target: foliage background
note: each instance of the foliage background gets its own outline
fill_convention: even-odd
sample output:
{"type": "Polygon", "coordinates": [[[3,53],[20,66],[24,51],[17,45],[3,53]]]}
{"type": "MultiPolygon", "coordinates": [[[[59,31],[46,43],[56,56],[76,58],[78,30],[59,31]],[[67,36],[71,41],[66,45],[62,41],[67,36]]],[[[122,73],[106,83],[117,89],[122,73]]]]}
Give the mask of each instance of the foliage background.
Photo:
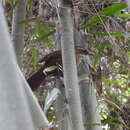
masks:
{"type": "MultiPolygon", "coordinates": [[[[102,121],[102,125],[106,126],[110,129],[118,129],[120,126],[124,129],[130,129],[130,32],[129,34],[130,28],[130,13],[125,3],[119,3],[115,0],[92,0],[84,3],[78,1],[73,3],[78,10],[76,14],[80,16],[80,22],[78,25],[78,29],[84,34],[85,44],[86,48],[91,52],[95,54],[95,57],[90,57],[91,61],[91,65],[97,75],[97,79],[95,82],[95,88],[97,88],[97,93],[100,88],[101,91],[97,95],[99,106],[100,113],[100,117],[102,121]],[[100,66],[102,70],[100,75],[98,75],[98,66],[100,66]],[[100,81],[103,85],[98,86],[98,82],[96,81],[100,81]]],[[[57,37],[56,34],[56,28],[57,16],[56,11],[57,7],[55,1],[47,0],[40,1],[38,0],[27,0],[27,6],[26,8],[27,12],[25,20],[19,22],[18,24],[25,24],[25,38],[24,55],[22,60],[23,62],[23,72],[25,75],[27,77],[37,70],[41,65],[37,63],[40,58],[53,51],[56,50],[57,37]]],[[[6,0],[4,5],[5,13],[7,17],[8,25],[11,32],[12,18],[12,12],[17,4],[18,0],[6,0]]],[[[44,84],[44,88],[40,88],[36,94],[39,99],[41,106],[43,106],[48,89],[56,87],[54,79],[50,83],[44,84]]],[[[50,109],[48,113],[48,119],[52,120],[56,122],[56,118],[53,110],[50,109]]]]}

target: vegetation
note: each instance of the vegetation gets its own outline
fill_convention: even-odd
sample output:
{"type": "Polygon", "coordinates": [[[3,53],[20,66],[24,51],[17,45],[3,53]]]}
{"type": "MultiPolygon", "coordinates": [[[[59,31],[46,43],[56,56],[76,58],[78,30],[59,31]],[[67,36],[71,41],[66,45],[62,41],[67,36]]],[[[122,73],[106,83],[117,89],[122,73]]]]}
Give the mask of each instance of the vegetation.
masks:
{"type": "MultiPolygon", "coordinates": [[[[129,11],[125,3],[119,3],[115,0],[93,0],[89,1],[70,3],[73,5],[72,10],[73,17],[74,21],[74,27],[80,32],[82,32],[84,45],[90,53],[94,54],[94,56],[89,56],[90,60],[91,72],[93,76],[94,85],[97,91],[98,106],[100,114],[101,124],[93,123],[87,123],[83,124],[87,127],[90,126],[94,126],[101,125],[105,129],[116,130],[120,129],[126,130],[130,129],[130,31],[130,16],[129,11]]],[[[27,0],[26,7],[26,19],[20,21],[16,24],[25,24],[25,30],[24,39],[25,43],[24,48],[22,62],[23,62],[22,69],[25,77],[29,77],[33,73],[37,71],[41,66],[41,64],[38,64],[38,60],[51,52],[57,50],[57,46],[58,42],[60,36],[57,36],[57,28],[58,16],[57,12],[58,8],[56,1],[46,0],[41,1],[39,0],[27,0]]],[[[36,92],[35,92],[41,106],[43,107],[45,103],[47,92],[56,86],[56,78],[47,79],[47,82],[36,92]]],[[[12,29],[12,13],[16,6],[17,6],[18,0],[7,0],[3,6],[7,17],[8,25],[11,32],[12,29]]],[[[55,103],[53,98],[51,106],[47,113],[48,119],[56,123],[58,123],[54,108],[55,108],[55,103]]],[[[78,68],[80,70],[80,64],[78,68]]]]}

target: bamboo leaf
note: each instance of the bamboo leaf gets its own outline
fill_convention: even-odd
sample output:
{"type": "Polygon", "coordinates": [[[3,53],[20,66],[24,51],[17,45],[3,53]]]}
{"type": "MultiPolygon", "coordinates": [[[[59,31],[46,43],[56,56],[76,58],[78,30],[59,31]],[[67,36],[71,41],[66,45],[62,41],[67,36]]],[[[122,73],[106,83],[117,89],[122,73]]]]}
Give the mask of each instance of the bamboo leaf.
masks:
{"type": "Polygon", "coordinates": [[[51,32],[53,31],[50,29],[50,26],[49,28],[47,24],[41,24],[37,25],[33,30],[32,28],[32,33],[36,35],[36,39],[32,40],[34,43],[40,42],[41,41],[45,41],[43,42],[47,44],[49,49],[52,51],[53,51],[53,46],[49,38],[51,37],[49,36],[45,36],[51,32]]]}
{"type": "Polygon", "coordinates": [[[102,124],[98,123],[85,123],[84,125],[85,127],[96,126],[100,126],[102,124]]]}
{"type": "Polygon", "coordinates": [[[119,11],[127,7],[127,5],[123,3],[117,3],[115,4],[114,4],[105,8],[101,11],[101,13],[107,16],[113,15],[119,11]]]}
{"type": "Polygon", "coordinates": [[[101,99],[109,105],[112,106],[112,107],[117,109],[121,112],[123,113],[122,109],[115,103],[112,101],[106,98],[101,99]]]}
{"type": "Polygon", "coordinates": [[[90,28],[98,24],[102,24],[101,23],[106,21],[108,18],[105,16],[101,16],[99,17],[95,15],[93,17],[92,15],[87,23],[82,25],[81,28],[81,29],[90,28]]]}
{"type": "Polygon", "coordinates": [[[13,1],[13,0],[4,0],[8,3],[14,2],[13,1]]]}
{"type": "Polygon", "coordinates": [[[13,6],[9,12],[10,13],[15,9],[19,1],[20,0],[16,0],[13,6]]]}
{"type": "Polygon", "coordinates": [[[118,84],[118,81],[114,80],[110,80],[110,79],[103,78],[102,81],[104,84],[118,84]]]}
{"type": "Polygon", "coordinates": [[[91,34],[98,36],[110,36],[115,37],[124,36],[124,33],[111,33],[107,34],[109,33],[99,32],[88,32],[91,34]]]}
{"type": "Polygon", "coordinates": [[[30,22],[36,22],[38,20],[35,18],[32,18],[28,19],[22,20],[18,22],[16,23],[18,24],[26,24],[30,22]]]}
{"type": "Polygon", "coordinates": [[[100,57],[102,54],[104,50],[104,48],[110,43],[108,41],[104,41],[98,49],[98,53],[95,55],[94,60],[94,65],[95,67],[98,61],[99,61],[100,57]]]}
{"type": "Polygon", "coordinates": [[[118,11],[119,11],[127,7],[127,5],[123,3],[117,3],[115,4],[114,4],[105,8],[102,9],[99,13],[100,17],[96,15],[91,16],[87,23],[82,25],[81,28],[81,29],[90,28],[98,24],[102,24],[102,22],[105,22],[108,18],[105,16],[109,16],[117,14],[116,15],[118,14],[119,16],[118,11]]]}
{"type": "Polygon", "coordinates": [[[117,17],[126,18],[130,18],[130,14],[122,14],[118,12],[116,12],[115,15],[119,16],[117,17]]]}

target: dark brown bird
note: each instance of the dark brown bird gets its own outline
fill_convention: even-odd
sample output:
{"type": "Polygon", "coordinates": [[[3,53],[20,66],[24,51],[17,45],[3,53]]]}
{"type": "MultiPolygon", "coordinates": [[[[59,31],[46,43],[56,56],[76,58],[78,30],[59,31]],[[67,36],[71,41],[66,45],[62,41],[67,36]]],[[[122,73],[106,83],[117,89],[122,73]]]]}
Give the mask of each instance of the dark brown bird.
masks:
{"type": "MultiPolygon", "coordinates": [[[[61,51],[55,51],[47,55],[41,59],[40,59],[39,63],[42,63],[43,65],[39,70],[30,77],[27,80],[28,83],[33,91],[37,90],[42,82],[44,81],[47,76],[52,75],[54,76],[62,73],[61,69],[59,69],[59,66],[63,67],[62,66],[62,64],[61,51]],[[44,70],[49,67],[51,67],[52,66],[56,66],[57,68],[57,69],[50,72],[44,73],[44,70]]],[[[76,46],[75,48],[76,60],[77,64],[79,61],[79,54],[86,55],[94,55],[90,53],[87,50],[80,46],[76,46]]]]}

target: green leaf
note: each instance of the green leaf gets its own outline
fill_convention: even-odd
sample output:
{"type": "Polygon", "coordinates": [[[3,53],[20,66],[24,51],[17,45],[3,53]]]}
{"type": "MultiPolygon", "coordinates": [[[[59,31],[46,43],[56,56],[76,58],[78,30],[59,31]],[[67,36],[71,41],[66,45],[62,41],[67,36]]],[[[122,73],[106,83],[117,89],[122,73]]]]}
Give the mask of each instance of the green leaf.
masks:
{"type": "Polygon", "coordinates": [[[124,34],[122,33],[111,33],[107,34],[109,33],[96,32],[88,32],[91,34],[98,36],[110,36],[115,37],[124,36],[124,34]]]}
{"type": "Polygon", "coordinates": [[[90,18],[93,23],[93,24],[97,24],[102,23],[102,21],[106,20],[106,17],[104,16],[99,17],[95,15],[96,16],[93,16],[90,18]]]}
{"type": "Polygon", "coordinates": [[[115,125],[123,127],[127,129],[128,130],[130,130],[130,127],[129,127],[124,124],[112,122],[109,124],[114,125],[115,125]]]}
{"type": "Polygon", "coordinates": [[[114,14],[122,18],[130,18],[130,14],[122,14],[118,12],[117,12],[114,14]]]}
{"type": "Polygon", "coordinates": [[[119,11],[120,11],[125,8],[127,7],[127,5],[123,3],[118,3],[114,4],[105,8],[101,11],[101,13],[107,16],[109,16],[113,15],[119,11]]]}
{"type": "Polygon", "coordinates": [[[90,28],[98,24],[100,24],[108,19],[106,16],[101,16],[99,17],[95,15],[93,16],[91,16],[88,22],[80,27],[82,28],[80,29],[90,28]]]}
{"type": "Polygon", "coordinates": [[[50,122],[56,122],[58,120],[57,117],[47,117],[50,122]]]}
{"type": "Polygon", "coordinates": [[[119,119],[116,117],[111,117],[107,119],[106,118],[105,122],[110,124],[111,123],[114,121],[117,121],[119,119]]]}
{"type": "Polygon", "coordinates": [[[123,113],[122,109],[115,103],[112,101],[106,98],[103,98],[102,100],[107,103],[109,104],[120,111],[121,112],[123,113]]]}
{"type": "Polygon", "coordinates": [[[36,25],[36,27],[32,29],[32,33],[40,36],[40,37],[45,35],[51,31],[47,24],[40,24],[36,25]]]}
{"type": "Polygon", "coordinates": [[[101,126],[101,124],[99,123],[85,123],[84,125],[85,127],[96,126],[101,126]]]}
{"type": "Polygon", "coordinates": [[[15,9],[19,1],[20,0],[15,0],[15,2],[12,8],[9,12],[10,13],[15,9]]]}
{"type": "Polygon", "coordinates": [[[130,129],[130,127],[126,126],[125,124],[117,123],[116,122],[121,120],[116,117],[111,117],[107,119],[103,121],[105,121],[105,123],[108,123],[110,125],[115,125],[120,126],[125,128],[130,129]]]}
{"type": "Polygon", "coordinates": [[[98,24],[102,24],[102,22],[104,22],[108,19],[107,16],[115,15],[116,14],[117,16],[117,12],[127,7],[127,5],[123,3],[118,3],[114,4],[105,8],[104,8],[99,12],[99,16],[95,15],[91,16],[89,20],[88,19],[87,23],[82,25],[81,28],[81,29],[90,28],[98,24]]]}
{"type": "Polygon", "coordinates": [[[38,25],[33,29],[32,28],[32,33],[36,35],[37,38],[33,40],[32,41],[36,43],[36,42],[43,41],[48,45],[49,50],[53,51],[53,46],[51,42],[51,40],[50,40],[52,35],[48,36],[46,35],[49,34],[52,30],[50,28],[50,26],[49,28],[47,24],[40,24],[38,25]]]}
{"type": "Polygon", "coordinates": [[[27,5],[32,4],[30,3],[34,0],[26,0],[27,5]]]}
{"type": "Polygon", "coordinates": [[[12,0],[4,0],[8,3],[12,3],[14,1],[12,0]]]}
{"type": "Polygon", "coordinates": [[[47,68],[43,70],[43,73],[50,72],[56,69],[58,67],[56,66],[49,66],[51,67],[47,67],[47,68]]]}
{"type": "Polygon", "coordinates": [[[118,84],[118,81],[114,80],[110,80],[110,79],[103,78],[102,81],[104,84],[118,84]]]}
{"type": "Polygon", "coordinates": [[[100,57],[102,54],[105,48],[109,43],[109,41],[105,41],[100,45],[101,46],[96,49],[98,49],[98,53],[95,55],[94,60],[94,65],[95,67],[98,61],[99,61],[100,57]]]}
{"type": "Polygon", "coordinates": [[[47,45],[50,51],[53,51],[54,49],[52,44],[49,39],[47,39],[43,41],[47,44],[47,45]]]}
{"type": "Polygon", "coordinates": [[[35,18],[30,18],[32,19],[28,19],[22,20],[16,23],[19,24],[26,24],[30,22],[36,22],[38,20],[35,18]]]}

